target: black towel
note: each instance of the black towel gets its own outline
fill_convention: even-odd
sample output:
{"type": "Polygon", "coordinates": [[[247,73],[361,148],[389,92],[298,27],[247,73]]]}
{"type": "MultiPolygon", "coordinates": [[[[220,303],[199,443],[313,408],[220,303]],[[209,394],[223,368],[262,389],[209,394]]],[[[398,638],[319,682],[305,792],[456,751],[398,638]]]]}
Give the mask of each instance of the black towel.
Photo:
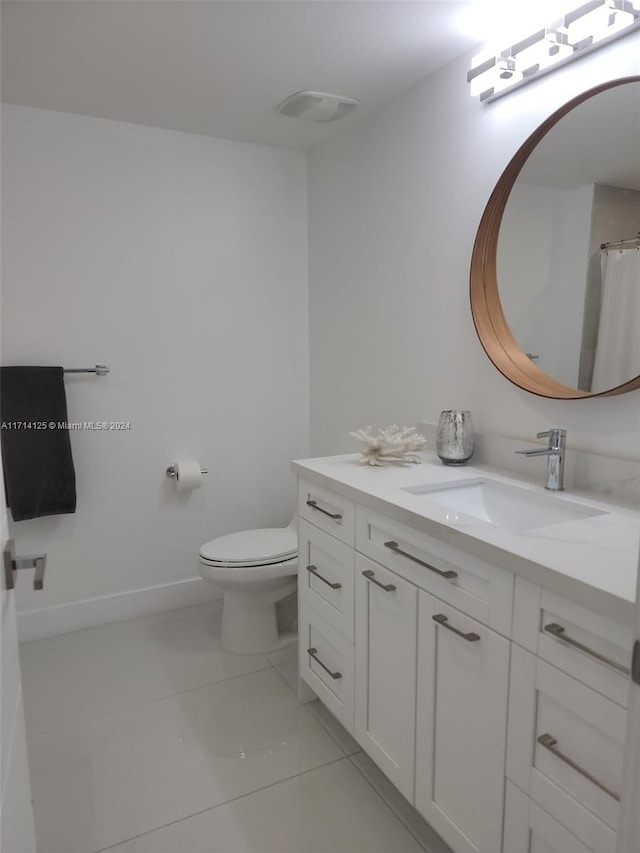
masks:
{"type": "Polygon", "coordinates": [[[18,521],[42,516],[76,512],[75,476],[67,420],[67,411],[63,371],[61,367],[12,366],[0,368],[0,407],[2,456],[7,504],[11,509],[13,520],[18,521]]]}

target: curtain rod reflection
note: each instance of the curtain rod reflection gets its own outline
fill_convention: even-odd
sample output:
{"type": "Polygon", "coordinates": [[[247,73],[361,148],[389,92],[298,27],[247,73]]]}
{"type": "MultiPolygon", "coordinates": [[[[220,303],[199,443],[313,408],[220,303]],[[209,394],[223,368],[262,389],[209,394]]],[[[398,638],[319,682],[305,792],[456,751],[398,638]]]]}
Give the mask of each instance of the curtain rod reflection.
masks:
{"type": "Polygon", "coordinates": [[[627,247],[632,248],[634,245],[640,248],[640,230],[636,237],[613,242],[605,242],[600,245],[600,249],[603,250],[621,248],[627,247]]]}

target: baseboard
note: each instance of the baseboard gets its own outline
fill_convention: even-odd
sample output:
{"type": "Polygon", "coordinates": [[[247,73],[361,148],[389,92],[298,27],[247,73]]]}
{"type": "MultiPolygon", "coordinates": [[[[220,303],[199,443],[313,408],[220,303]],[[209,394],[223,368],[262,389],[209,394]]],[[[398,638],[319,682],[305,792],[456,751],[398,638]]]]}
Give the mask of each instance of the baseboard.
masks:
{"type": "Polygon", "coordinates": [[[221,599],[223,594],[201,578],[197,577],[158,586],[140,589],[48,607],[19,612],[17,617],[19,642],[26,642],[99,625],[122,621],[165,611],[221,599]]]}

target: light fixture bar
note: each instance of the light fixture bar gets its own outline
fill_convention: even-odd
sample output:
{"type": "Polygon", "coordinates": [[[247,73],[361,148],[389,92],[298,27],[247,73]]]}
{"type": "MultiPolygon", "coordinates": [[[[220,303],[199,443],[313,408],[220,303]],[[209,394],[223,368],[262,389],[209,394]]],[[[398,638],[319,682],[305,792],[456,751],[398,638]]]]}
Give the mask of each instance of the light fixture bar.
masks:
{"type": "Polygon", "coordinates": [[[560,18],[535,31],[526,37],[491,56],[481,55],[474,58],[467,76],[472,96],[479,96],[482,101],[489,102],[542,75],[598,48],[631,31],[640,27],[640,0],[589,0],[578,5],[560,18]]]}

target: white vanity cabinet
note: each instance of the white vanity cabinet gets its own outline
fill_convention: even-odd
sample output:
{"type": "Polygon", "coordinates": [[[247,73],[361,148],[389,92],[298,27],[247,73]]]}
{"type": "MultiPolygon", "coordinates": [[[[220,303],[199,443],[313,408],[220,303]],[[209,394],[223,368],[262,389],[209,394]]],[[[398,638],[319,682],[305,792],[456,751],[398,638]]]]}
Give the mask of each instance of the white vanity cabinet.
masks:
{"type": "Polygon", "coordinates": [[[510,642],[488,625],[510,632],[514,577],[408,526],[349,502],[342,496],[301,480],[299,486],[299,621],[301,678],[337,717],[404,796],[415,806],[457,853],[500,853],[502,846],[505,747],[510,642]]]}
{"type": "Polygon", "coordinates": [[[622,771],[632,627],[535,584],[499,567],[458,544],[460,533],[440,539],[379,510],[370,508],[327,487],[299,478],[299,612],[301,697],[310,698],[309,688],[325,703],[375,762],[456,853],[615,853],[622,771]]]}
{"type": "Polygon", "coordinates": [[[418,588],[396,574],[357,553],[355,588],[355,737],[363,748],[409,801],[413,802],[415,750],[416,678],[418,588]]]}
{"type": "Polygon", "coordinates": [[[415,806],[456,853],[493,853],[502,849],[502,822],[510,644],[507,639],[422,590],[419,595],[415,806]]]}

